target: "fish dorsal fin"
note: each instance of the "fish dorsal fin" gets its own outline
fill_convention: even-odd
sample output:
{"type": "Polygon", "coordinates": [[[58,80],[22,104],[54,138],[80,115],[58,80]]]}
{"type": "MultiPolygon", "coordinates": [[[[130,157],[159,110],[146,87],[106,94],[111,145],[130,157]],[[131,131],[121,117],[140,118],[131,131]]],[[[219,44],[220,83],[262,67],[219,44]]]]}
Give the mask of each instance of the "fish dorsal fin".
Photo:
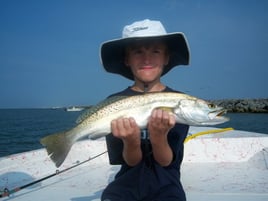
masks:
{"type": "Polygon", "coordinates": [[[117,101],[124,99],[130,96],[113,96],[111,97],[110,97],[89,108],[84,111],[78,118],[76,121],[77,124],[81,123],[83,121],[89,116],[90,116],[95,113],[102,108],[117,101]]]}

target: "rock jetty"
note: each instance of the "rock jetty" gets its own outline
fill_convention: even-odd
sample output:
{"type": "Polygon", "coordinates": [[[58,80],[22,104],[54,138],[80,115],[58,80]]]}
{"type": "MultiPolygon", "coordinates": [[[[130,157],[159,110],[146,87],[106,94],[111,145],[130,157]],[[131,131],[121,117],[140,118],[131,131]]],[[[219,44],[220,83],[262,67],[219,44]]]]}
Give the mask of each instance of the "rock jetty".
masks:
{"type": "Polygon", "coordinates": [[[242,113],[268,113],[268,99],[224,99],[222,100],[208,100],[211,102],[219,106],[221,106],[227,109],[229,111],[227,112],[242,113]]]}

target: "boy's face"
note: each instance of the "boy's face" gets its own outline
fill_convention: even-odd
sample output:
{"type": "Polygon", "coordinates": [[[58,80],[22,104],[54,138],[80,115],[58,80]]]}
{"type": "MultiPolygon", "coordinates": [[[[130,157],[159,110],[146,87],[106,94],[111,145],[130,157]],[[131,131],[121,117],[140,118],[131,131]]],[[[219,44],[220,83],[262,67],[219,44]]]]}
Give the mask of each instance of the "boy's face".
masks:
{"type": "Polygon", "coordinates": [[[127,67],[131,68],[135,80],[139,80],[145,83],[149,83],[156,80],[160,80],[161,75],[163,71],[164,66],[168,64],[169,57],[168,55],[168,51],[166,46],[164,42],[158,41],[138,41],[126,47],[126,52],[125,63],[127,67]]]}

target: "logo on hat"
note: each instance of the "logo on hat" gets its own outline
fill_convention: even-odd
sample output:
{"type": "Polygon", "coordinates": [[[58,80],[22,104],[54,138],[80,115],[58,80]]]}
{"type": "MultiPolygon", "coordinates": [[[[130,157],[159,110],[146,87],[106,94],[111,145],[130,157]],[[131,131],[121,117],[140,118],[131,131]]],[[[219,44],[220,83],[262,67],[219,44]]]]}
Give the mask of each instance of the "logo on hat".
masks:
{"type": "Polygon", "coordinates": [[[148,29],[150,27],[147,26],[145,27],[135,27],[133,28],[133,32],[144,30],[148,29]]]}

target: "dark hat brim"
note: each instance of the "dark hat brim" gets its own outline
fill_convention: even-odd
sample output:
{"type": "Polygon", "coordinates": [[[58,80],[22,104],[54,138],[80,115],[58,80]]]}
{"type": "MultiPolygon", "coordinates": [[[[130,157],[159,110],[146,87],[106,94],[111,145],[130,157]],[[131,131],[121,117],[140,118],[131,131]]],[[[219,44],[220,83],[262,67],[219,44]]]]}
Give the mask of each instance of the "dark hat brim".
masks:
{"type": "Polygon", "coordinates": [[[162,76],[169,72],[173,67],[181,65],[188,65],[190,61],[190,53],[187,41],[183,33],[179,32],[175,32],[177,33],[172,33],[164,35],[148,37],[139,37],[125,38],[108,41],[102,44],[101,47],[100,53],[102,65],[107,72],[112,73],[119,74],[129,79],[134,80],[134,78],[130,68],[126,66],[124,61],[125,57],[125,48],[128,43],[135,40],[158,39],[165,41],[168,47],[169,51],[169,63],[165,67],[163,71],[162,76]]]}

